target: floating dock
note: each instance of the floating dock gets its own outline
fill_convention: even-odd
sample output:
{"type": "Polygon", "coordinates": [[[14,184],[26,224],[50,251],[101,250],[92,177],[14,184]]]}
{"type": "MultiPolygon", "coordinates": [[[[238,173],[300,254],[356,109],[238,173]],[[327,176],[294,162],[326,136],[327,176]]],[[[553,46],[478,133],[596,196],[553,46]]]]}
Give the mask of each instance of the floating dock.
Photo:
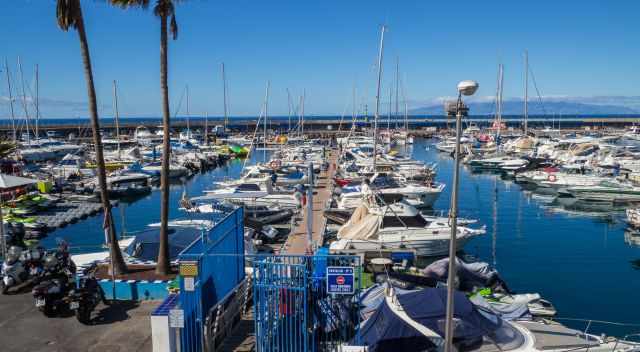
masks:
{"type": "Polygon", "coordinates": [[[328,201],[330,201],[333,193],[333,181],[336,171],[336,163],[338,156],[337,150],[333,149],[329,149],[328,161],[329,165],[327,169],[321,171],[314,187],[314,194],[312,198],[313,206],[312,214],[308,214],[308,207],[305,206],[302,211],[303,215],[303,219],[292,230],[284,247],[285,254],[305,254],[311,249],[321,247],[324,243],[324,235],[326,224],[326,219],[323,215],[325,209],[328,201]],[[307,228],[309,219],[312,219],[312,248],[307,248],[307,228]]]}

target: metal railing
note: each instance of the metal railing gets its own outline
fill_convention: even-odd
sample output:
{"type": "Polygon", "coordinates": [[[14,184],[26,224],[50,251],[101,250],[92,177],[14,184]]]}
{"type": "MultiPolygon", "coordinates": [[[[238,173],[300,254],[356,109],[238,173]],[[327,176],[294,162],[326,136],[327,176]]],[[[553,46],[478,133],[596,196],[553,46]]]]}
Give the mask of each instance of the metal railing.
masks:
{"type": "MultiPolygon", "coordinates": [[[[625,323],[615,322],[593,319],[571,318],[558,317],[554,317],[552,321],[584,322],[586,326],[584,330],[581,331],[582,335],[581,337],[588,340],[590,336],[595,336],[589,332],[592,326],[597,324],[631,328],[640,328],[640,324],[625,323]]],[[[621,340],[616,338],[614,346],[612,347],[612,351],[615,351],[620,341],[625,341],[631,338],[637,338],[636,343],[640,343],[640,331],[630,333],[623,336],[621,340]]],[[[605,338],[605,334],[601,334],[601,338],[605,338]]],[[[587,352],[589,349],[587,346],[587,352]]]]}
{"type": "Polygon", "coordinates": [[[321,255],[312,256],[288,255],[279,256],[256,256],[253,260],[253,290],[256,343],[256,352],[286,351],[333,351],[359,336],[359,295],[361,284],[361,262],[359,256],[343,256],[321,255]],[[346,266],[354,268],[354,292],[347,294],[331,294],[327,292],[326,266],[346,266]]]}

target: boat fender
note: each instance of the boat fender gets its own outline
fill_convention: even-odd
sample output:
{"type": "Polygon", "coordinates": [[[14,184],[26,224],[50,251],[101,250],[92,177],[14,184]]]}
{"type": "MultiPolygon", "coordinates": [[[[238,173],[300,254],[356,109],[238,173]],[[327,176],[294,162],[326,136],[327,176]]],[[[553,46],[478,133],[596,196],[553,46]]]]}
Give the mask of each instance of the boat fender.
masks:
{"type": "Polygon", "coordinates": [[[557,179],[555,175],[551,174],[548,177],[548,181],[551,182],[556,182],[557,179]]]}

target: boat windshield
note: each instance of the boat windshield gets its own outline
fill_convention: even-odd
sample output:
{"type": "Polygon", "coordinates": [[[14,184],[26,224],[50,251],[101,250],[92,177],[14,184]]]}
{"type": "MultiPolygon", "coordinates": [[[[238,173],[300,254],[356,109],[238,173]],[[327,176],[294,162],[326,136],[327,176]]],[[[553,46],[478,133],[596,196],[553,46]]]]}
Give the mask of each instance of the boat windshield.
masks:
{"type": "Polygon", "coordinates": [[[236,190],[239,191],[260,191],[260,187],[256,184],[241,184],[237,186],[236,190]]]}
{"type": "Polygon", "coordinates": [[[383,218],[382,228],[397,227],[417,227],[421,228],[425,227],[428,223],[420,214],[413,216],[396,216],[392,214],[388,214],[383,218]]]}
{"type": "Polygon", "coordinates": [[[386,174],[379,174],[372,182],[372,186],[376,188],[398,188],[400,187],[397,182],[386,174]]]}
{"type": "Polygon", "coordinates": [[[463,346],[458,345],[460,351],[467,351],[498,352],[514,350],[522,346],[525,341],[524,337],[518,330],[508,323],[503,323],[501,327],[493,331],[486,336],[483,337],[482,343],[479,347],[463,348],[463,346]]]}

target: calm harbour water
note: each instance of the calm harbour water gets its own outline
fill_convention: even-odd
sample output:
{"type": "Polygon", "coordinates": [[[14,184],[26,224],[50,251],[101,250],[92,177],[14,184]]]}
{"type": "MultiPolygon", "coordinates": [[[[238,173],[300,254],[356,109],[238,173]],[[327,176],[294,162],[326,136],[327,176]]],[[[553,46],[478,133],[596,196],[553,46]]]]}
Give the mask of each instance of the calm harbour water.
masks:
{"type": "MultiPolygon", "coordinates": [[[[495,265],[510,287],[517,292],[537,292],[554,304],[558,310],[558,317],[571,318],[584,318],[627,323],[640,324],[640,268],[634,268],[633,261],[640,259],[640,247],[634,247],[626,243],[624,237],[625,224],[623,212],[601,214],[597,216],[584,212],[569,212],[547,205],[530,192],[523,191],[520,186],[512,181],[501,179],[500,175],[474,174],[461,165],[459,203],[461,217],[475,218],[487,226],[487,234],[470,242],[465,248],[466,252],[495,265]]],[[[439,152],[426,140],[417,140],[413,148],[413,158],[438,163],[437,180],[446,183],[447,187],[433,208],[445,211],[449,208],[454,161],[450,156],[439,152]]],[[[589,331],[620,335],[640,332],[640,327],[618,327],[593,324],[589,331]]],[[[562,321],[573,327],[584,329],[587,323],[562,321]]]]}
{"type": "MultiPolygon", "coordinates": [[[[499,175],[472,174],[462,166],[460,184],[460,216],[479,219],[479,224],[487,225],[487,234],[469,243],[465,248],[466,252],[495,265],[511,288],[518,292],[537,292],[554,303],[559,312],[559,317],[593,319],[640,324],[640,269],[634,267],[632,262],[640,259],[640,248],[625,243],[623,213],[619,212],[602,217],[575,212],[563,212],[545,204],[513,182],[502,180],[499,175]]],[[[42,244],[49,247],[54,245],[56,236],[68,240],[75,252],[87,252],[99,250],[103,242],[102,219],[100,215],[53,232],[42,244]]],[[[171,218],[185,217],[176,207],[184,188],[189,196],[201,195],[203,190],[213,188],[214,181],[230,177],[238,177],[242,167],[242,160],[232,160],[227,165],[189,179],[171,187],[171,218]]],[[[130,204],[121,205],[113,210],[116,224],[121,229],[123,208],[127,231],[142,230],[147,224],[159,221],[160,205],[160,191],[154,190],[151,194],[130,204]]],[[[413,158],[438,164],[437,180],[448,185],[433,209],[447,211],[449,207],[453,164],[453,159],[447,155],[438,153],[428,140],[418,139],[412,148],[413,158]]],[[[589,331],[621,335],[640,331],[640,327],[618,327],[594,324],[589,331]]],[[[577,322],[565,322],[571,326],[583,329],[587,323],[577,322]]],[[[263,159],[263,152],[256,152],[250,163],[263,159]]]]}

